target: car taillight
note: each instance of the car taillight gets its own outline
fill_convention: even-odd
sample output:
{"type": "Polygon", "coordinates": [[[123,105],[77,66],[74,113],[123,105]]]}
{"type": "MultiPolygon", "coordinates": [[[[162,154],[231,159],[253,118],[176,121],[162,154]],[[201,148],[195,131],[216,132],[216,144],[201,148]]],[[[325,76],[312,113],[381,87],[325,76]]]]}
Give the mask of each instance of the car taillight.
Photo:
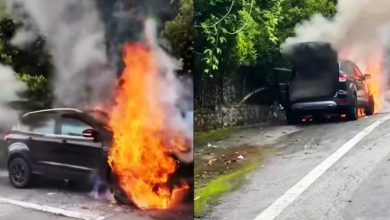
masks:
{"type": "Polygon", "coordinates": [[[347,75],[341,72],[339,74],[339,82],[346,82],[347,80],[347,75]]]}
{"type": "Polygon", "coordinates": [[[11,134],[6,134],[3,139],[5,141],[7,141],[7,138],[8,140],[11,136],[11,134]]]}

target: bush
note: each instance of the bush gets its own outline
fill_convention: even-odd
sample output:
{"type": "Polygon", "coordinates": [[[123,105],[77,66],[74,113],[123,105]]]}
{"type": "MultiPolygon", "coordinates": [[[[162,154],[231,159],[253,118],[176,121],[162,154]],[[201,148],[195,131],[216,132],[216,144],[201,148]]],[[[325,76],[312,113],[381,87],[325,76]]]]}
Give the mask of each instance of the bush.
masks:
{"type": "Polygon", "coordinates": [[[19,74],[18,76],[20,80],[24,82],[27,86],[27,90],[20,94],[21,98],[26,99],[20,104],[22,104],[21,108],[28,111],[42,109],[46,108],[50,108],[52,103],[53,98],[48,80],[44,76],[40,75],[38,76],[26,74],[19,74]]]}

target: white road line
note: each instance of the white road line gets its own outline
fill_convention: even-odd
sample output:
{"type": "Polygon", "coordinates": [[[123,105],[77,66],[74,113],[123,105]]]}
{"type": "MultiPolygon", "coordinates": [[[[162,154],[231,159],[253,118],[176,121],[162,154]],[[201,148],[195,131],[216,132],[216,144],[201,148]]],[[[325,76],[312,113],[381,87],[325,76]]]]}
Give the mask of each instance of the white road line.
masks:
{"type": "Polygon", "coordinates": [[[0,197],[0,203],[10,204],[18,206],[25,208],[49,213],[57,215],[60,215],[72,218],[80,219],[85,220],[104,220],[106,217],[103,216],[77,212],[53,207],[45,205],[41,205],[33,203],[21,201],[5,198],[0,197]]]}
{"type": "Polygon", "coordinates": [[[312,170],[308,174],[292,187],[287,191],[278,199],[266,209],[257,216],[254,220],[273,220],[278,216],[313,183],[350,150],[361,140],[367,135],[371,132],[377,127],[386,121],[390,119],[390,115],[375,122],[369,126],[359,133],[346,143],[340,147],[340,148],[312,170]]]}
{"type": "Polygon", "coordinates": [[[0,170],[0,177],[5,178],[3,177],[8,177],[8,172],[6,171],[0,170]]]}

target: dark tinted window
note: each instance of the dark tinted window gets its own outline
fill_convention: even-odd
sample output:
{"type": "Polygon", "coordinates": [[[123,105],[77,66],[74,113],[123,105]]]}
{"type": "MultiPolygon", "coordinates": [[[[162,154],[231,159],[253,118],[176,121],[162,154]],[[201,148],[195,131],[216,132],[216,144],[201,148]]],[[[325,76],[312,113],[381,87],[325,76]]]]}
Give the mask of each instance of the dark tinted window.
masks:
{"type": "Polygon", "coordinates": [[[20,126],[22,130],[36,133],[45,134],[54,134],[55,132],[55,118],[53,114],[34,114],[23,118],[21,122],[21,126],[20,126]]]}
{"type": "Polygon", "coordinates": [[[61,134],[65,135],[78,136],[82,136],[82,132],[87,129],[89,129],[92,127],[90,126],[84,122],[76,118],[70,117],[64,117],[62,120],[61,130],[61,134]]]}

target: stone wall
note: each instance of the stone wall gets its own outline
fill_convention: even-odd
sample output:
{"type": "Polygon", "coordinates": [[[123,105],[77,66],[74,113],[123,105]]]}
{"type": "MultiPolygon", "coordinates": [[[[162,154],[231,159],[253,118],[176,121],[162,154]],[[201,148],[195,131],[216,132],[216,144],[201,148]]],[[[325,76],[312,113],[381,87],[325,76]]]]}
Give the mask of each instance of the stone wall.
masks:
{"type": "Polygon", "coordinates": [[[281,111],[277,110],[272,106],[252,105],[233,105],[229,106],[216,106],[215,109],[201,109],[195,112],[195,131],[204,131],[221,128],[240,126],[245,125],[256,124],[266,122],[284,120],[284,115],[281,111]]]}

